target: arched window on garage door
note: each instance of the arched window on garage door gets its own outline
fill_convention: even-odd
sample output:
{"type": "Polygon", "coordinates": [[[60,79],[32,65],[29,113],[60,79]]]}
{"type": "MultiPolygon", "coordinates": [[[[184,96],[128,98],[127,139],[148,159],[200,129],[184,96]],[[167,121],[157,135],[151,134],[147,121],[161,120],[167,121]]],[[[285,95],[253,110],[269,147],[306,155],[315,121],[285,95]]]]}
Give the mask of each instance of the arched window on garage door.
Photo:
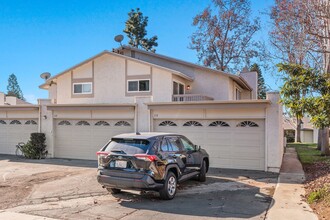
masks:
{"type": "Polygon", "coordinates": [[[37,122],[33,120],[29,120],[25,122],[25,125],[37,125],[37,122]]]}
{"type": "Polygon", "coordinates": [[[240,122],[238,125],[237,123],[237,127],[258,127],[260,126],[256,123],[252,121],[244,121],[240,122]]]}
{"type": "Polygon", "coordinates": [[[125,121],[117,121],[119,122],[115,123],[115,126],[131,126],[129,122],[125,121]]]}
{"type": "Polygon", "coordinates": [[[209,127],[230,127],[229,124],[223,121],[215,121],[211,123],[210,122],[209,127]]]}
{"type": "Polygon", "coordinates": [[[9,123],[12,125],[17,124],[15,125],[20,124],[22,123],[18,120],[14,120],[9,123]]]}
{"type": "Polygon", "coordinates": [[[68,121],[66,120],[62,120],[64,121],[60,121],[58,124],[58,125],[63,126],[68,126],[72,124],[68,121]]]}
{"type": "Polygon", "coordinates": [[[187,127],[192,126],[202,126],[202,124],[196,121],[188,121],[184,123],[183,126],[189,126],[187,127]]]}
{"type": "Polygon", "coordinates": [[[88,126],[91,124],[89,123],[88,122],[83,120],[84,121],[80,121],[75,124],[78,126],[88,126]]]}
{"type": "Polygon", "coordinates": [[[171,121],[164,121],[160,123],[159,126],[177,126],[177,124],[171,121]]]}
{"type": "Polygon", "coordinates": [[[0,124],[7,124],[4,120],[0,120],[0,124]]]}
{"type": "Polygon", "coordinates": [[[97,121],[99,122],[95,123],[95,126],[110,126],[110,124],[108,122],[104,121],[97,121]]]}

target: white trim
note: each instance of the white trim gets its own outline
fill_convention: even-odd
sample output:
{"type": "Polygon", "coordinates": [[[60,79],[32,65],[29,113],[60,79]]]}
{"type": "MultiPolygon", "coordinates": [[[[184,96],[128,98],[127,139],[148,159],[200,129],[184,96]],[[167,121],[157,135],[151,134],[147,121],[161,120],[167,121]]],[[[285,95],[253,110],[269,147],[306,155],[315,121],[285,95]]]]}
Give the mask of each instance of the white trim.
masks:
{"type": "Polygon", "coordinates": [[[131,80],[127,80],[127,93],[137,93],[146,92],[150,92],[151,90],[150,91],[151,87],[151,80],[149,79],[129,79],[131,80]],[[149,81],[149,90],[141,91],[139,89],[139,82],[141,81],[149,81]],[[138,83],[138,90],[136,91],[129,91],[129,82],[134,82],[137,81],[138,83]]]}
{"type": "Polygon", "coordinates": [[[91,82],[83,82],[79,83],[73,83],[73,88],[72,86],[73,92],[72,90],[73,94],[76,94],[74,95],[79,94],[77,95],[85,94],[92,94],[93,92],[93,83],[91,82]],[[75,85],[87,85],[85,84],[90,84],[91,86],[91,91],[89,92],[83,92],[83,88],[82,87],[82,92],[80,93],[76,93],[74,90],[75,85]]]}

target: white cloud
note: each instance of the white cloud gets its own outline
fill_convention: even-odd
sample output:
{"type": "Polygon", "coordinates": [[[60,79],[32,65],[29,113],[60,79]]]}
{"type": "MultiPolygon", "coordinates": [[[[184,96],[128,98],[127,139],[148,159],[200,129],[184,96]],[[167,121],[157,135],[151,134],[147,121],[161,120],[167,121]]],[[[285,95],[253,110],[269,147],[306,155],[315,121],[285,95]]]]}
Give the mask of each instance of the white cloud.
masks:
{"type": "Polygon", "coordinates": [[[38,104],[38,99],[35,95],[31,94],[26,94],[28,95],[24,95],[24,99],[25,98],[27,102],[34,104],[38,104]]]}

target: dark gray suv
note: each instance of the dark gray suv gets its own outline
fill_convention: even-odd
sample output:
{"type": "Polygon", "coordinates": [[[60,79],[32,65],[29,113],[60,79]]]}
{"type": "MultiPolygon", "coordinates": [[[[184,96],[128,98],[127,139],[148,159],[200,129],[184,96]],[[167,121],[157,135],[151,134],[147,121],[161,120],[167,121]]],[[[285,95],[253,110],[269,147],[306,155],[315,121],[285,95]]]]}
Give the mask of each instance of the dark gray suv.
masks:
{"type": "Polygon", "coordinates": [[[209,156],[205,150],[195,145],[188,139],[184,136],[175,134],[161,133],[136,133],[132,134],[124,134],[115,136],[97,153],[98,159],[98,172],[97,179],[100,184],[109,191],[113,193],[120,193],[122,189],[149,190],[159,191],[161,199],[173,199],[177,190],[177,183],[195,177],[203,183],[206,179],[206,175],[209,165],[209,156]]]}

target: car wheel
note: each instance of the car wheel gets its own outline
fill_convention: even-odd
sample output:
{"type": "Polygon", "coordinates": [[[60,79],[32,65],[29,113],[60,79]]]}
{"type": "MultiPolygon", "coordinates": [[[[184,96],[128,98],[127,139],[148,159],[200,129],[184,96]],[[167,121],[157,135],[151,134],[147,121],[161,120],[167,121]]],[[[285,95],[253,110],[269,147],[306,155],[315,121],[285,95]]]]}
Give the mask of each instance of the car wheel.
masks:
{"type": "Polygon", "coordinates": [[[198,181],[203,182],[207,181],[206,180],[206,168],[207,170],[206,166],[206,162],[207,161],[203,160],[202,165],[200,170],[200,174],[198,176],[198,181]]]}
{"type": "Polygon", "coordinates": [[[121,193],[121,189],[115,188],[107,188],[108,191],[113,194],[117,194],[121,193]]]}
{"type": "Polygon", "coordinates": [[[168,200],[169,200],[173,199],[176,193],[177,189],[177,178],[174,174],[174,173],[170,171],[167,175],[166,178],[163,188],[159,191],[161,199],[168,200]]]}

